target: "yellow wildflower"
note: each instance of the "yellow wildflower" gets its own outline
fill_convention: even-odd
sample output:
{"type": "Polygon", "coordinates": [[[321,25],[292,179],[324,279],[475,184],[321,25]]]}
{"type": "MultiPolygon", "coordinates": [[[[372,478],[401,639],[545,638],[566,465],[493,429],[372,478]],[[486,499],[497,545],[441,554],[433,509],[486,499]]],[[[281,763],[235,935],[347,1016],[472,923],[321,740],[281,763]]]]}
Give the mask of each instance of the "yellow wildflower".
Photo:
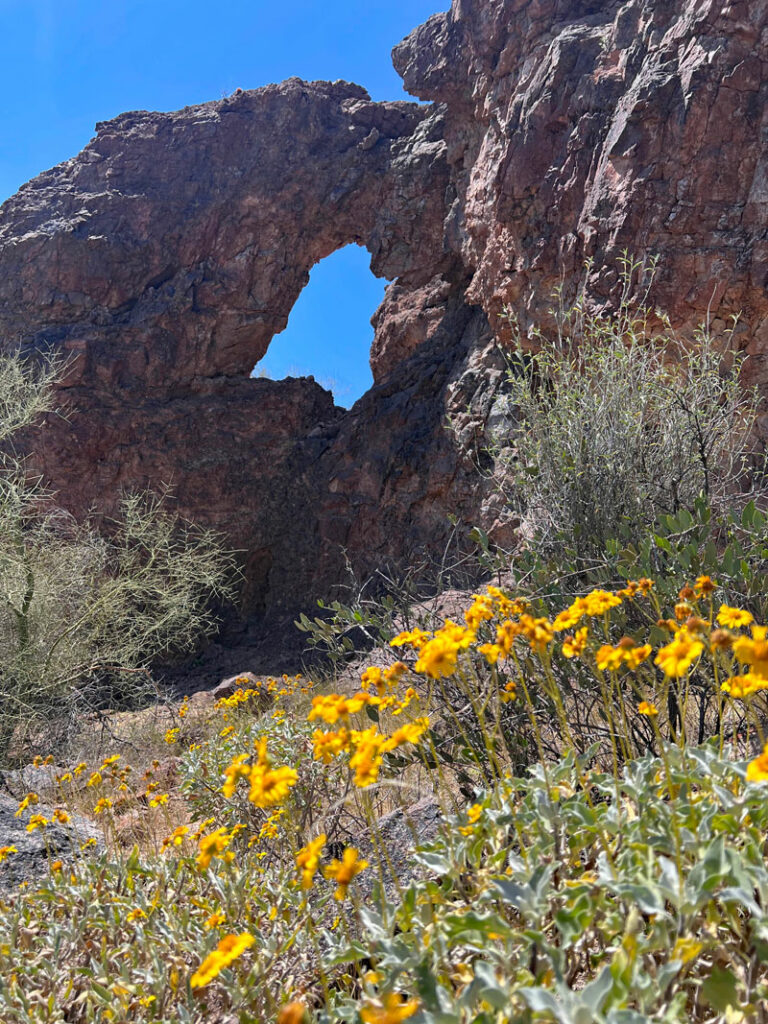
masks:
{"type": "Polygon", "coordinates": [[[30,817],[29,822],[26,827],[26,832],[31,833],[38,828],[45,828],[49,823],[48,819],[38,813],[30,817]]]}
{"type": "Polygon", "coordinates": [[[360,788],[364,788],[376,782],[382,761],[382,749],[385,738],[378,733],[375,725],[366,730],[353,733],[353,741],[356,748],[349,762],[350,767],[355,771],[354,784],[360,788]]]}
{"type": "Polygon", "coordinates": [[[296,865],[301,873],[301,884],[303,889],[307,890],[312,887],[314,876],[319,866],[321,855],[326,842],[326,834],[321,834],[299,850],[296,856],[296,865]]]}
{"type": "Polygon", "coordinates": [[[591,617],[600,616],[612,608],[621,605],[622,599],[616,594],[599,589],[595,589],[584,598],[585,613],[591,617]]]}
{"type": "Polygon", "coordinates": [[[316,729],[312,736],[313,744],[313,756],[315,760],[321,760],[327,764],[340,753],[349,749],[350,733],[345,727],[340,730],[324,732],[316,729]]]}
{"type": "Polygon", "coordinates": [[[768,679],[756,675],[750,672],[746,674],[733,676],[722,683],[721,690],[729,694],[732,698],[745,700],[760,690],[768,689],[768,679]]]}
{"type": "Polygon", "coordinates": [[[387,684],[391,687],[395,686],[408,671],[408,667],[403,661],[398,661],[384,671],[384,678],[387,684]]]}
{"type": "Polygon", "coordinates": [[[248,759],[248,754],[240,754],[235,759],[227,768],[225,772],[225,781],[222,787],[222,793],[227,799],[231,799],[236,791],[238,783],[241,778],[248,778],[251,771],[251,765],[247,763],[248,759]]]}
{"type": "Polygon", "coordinates": [[[202,870],[208,868],[213,858],[218,857],[230,862],[234,855],[227,849],[232,838],[225,828],[220,828],[202,837],[199,842],[199,853],[195,861],[202,870]]]}
{"type": "Polygon", "coordinates": [[[717,587],[717,583],[711,579],[711,577],[707,575],[701,575],[696,580],[694,586],[697,596],[709,596],[717,587]]]}
{"type": "Polygon", "coordinates": [[[562,645],[562,652],[565,657],[570,659],[581,656],[586,647],[589,633],[589,627],[585,626],[576,631],[574,635],[565,638],[562,645]]]}
{"type": "Polygon", "coordinates": [[[491,597],[484,595],[474,595],[473,604],[464,613],[465,620],[470,630],[476,633],[484,621],[491,620],[494,616],[494,610],[491,597]]]}
{"type": "Polygon", "coordinates": [[[20,817],[22,813],[32,805],[39,803],[39,798],[38,794],[30,792],[21,800],[15,813],[15,817],[20,817]]]}
{"type": "Polygon", "coordinates": [[[127,921],[132,922],[139,920],[145,920],[147,917],[146,913],[140,908],[135,908],[129,912],[126,918],[127,921]]]}
{"type": "Polygon", "coordinates": [[[368,861],[358,859],[358,852],[354,847],[349,847],[344,850],[342,861],[335,859],[322,870],[327,879],[333,879],[337,885],[335,893],[335,898],[340,901],[346,897],[348,887],[353,879],[368,866],[368,861]]]}
{"type": "Polygon", "coordinates": [[[750,665],[754,674],[768,678],[768,642],[766,642],[766,626],[752,626],[752,638],[741,636],[736,638],[733,644],[733,653],[740,662],[750,665]]]}
{"type": "Polygon", "coordinates": [[[361,689],[367,693],[372,685],[381,696],[385,690],[386,686],[381,668],[376,666],[371,666],[362,673],[361,680],[361,689]]]}
{"type": "Polygon", "coordinates": [[[516,699],[516,683],[512,680],[508,680],[505,685],[500,695],[501,702],[505,704],[515,699],[516,699]]]}
{"type": "Polygon", "coordinates": [[[638,705],[637,709],[639,714],[647,716],[655,716],[659,713],[655,705],[646,701],[641,701],[638,705]]]}
{"type": "Polygon", "coordinates": [[[610,645],[602,645],[596,653],[596,663],[598,668],[602,671],[615,671],[620,667],[623,662],[623,651],[618,647],[614,647],[610,645]]]}
{"type": "Polygon", "coordinates": [[[694,638],[683,628],[678,631],[671,643],[660,649],[654,663],[660,667],[670,678],[680,678],[688,672],[693,662],[703,652],[704,644],[699,640],[694,638]]]}
{"type": "Polygon", "coordinates": [[[420,651],[420,655],[415,665],[416,672],[422,673],[434,679],[449,677],[456,671],[458,655],[462,647],[461,643],[444,635],[434,637],[423,645],[420,651]]]}
{"type": "Polygon", "coordinates": [[[288,795],[290,790],[296,783],[298,779],[298,774],[296,770],[287,766],[272,769],[267,752],[267,739],[262,739],[259,744],[259,748],[257,764],[252,767],[249,778],[250,787],[248,800],[258,807],[264,808],[273,806],[284,801],[288,795]]]}
{"type": "Polygon", "coordinates": [[[407,1000],[402,996],[396,993],[388,993],[383,999],[366,1005],[359,1011],[364,1024],[399,1024],[413,1015],[420,1005],[418,999],[407,1000]]]}
{"type": "Polygon", "coordinates": [[[749,763],[746,774],[747,781],[754,782],[764,782],[768,781],[768,744],[766,744],[761,754],[749,763]]]}
{"type": "Polygon", "coordinates": [[[222,912],[214,912],[204,921],[204,928],[207,930],[212,930],[213,928],[217,927],[225,921],[225,914],[222,912]]]}
{"type": "Polygon", "coordinates": [[[181,825],[175,828],[173,832],[163,840],[162,849],[164,852],[170,845],[181,846],[185,838],[189,833],[189,827],[181,825]]]}
{"type": "Polygon", "coordinates": [[[349,697],[337,694],[319,695],[312,699],[312,708],[307,717],[308,721],[322,720],[329,724],[334,724],[340,719],[345,722],[349,720],[350,715],[355,714],[367,705],[372,703],[376,700],[370,694],[361,691],[349,697]]]}
{"type": "Polygon", "coordinates": [[[650,645],[637,646],[630,637],[624,637],[615,647],[608,645],[601,646],[596,655],[598,669],[615,671],[623,664],[634,671],[651,653],[652,649],[650,645]]]}
{"type": "Polygon", "coordinates": [[[555,618],[552,625],[553,631],[560,632],[573,627],[578,624],[587,613],[587,602],[585,598],[577,597],[574,601],[568,608],[560,612],[555,618]]]}
{"type": "Polygon", "coordinates": [[[527,638],[533,650],[540,654],[544,652],[553,639],[553,626],[546,617],[533,617],[527,614],[522,614],[519,620],[520,633],[527,638]]]}
{"type": "Polygon", "coordinates": [[[481,816],[482,814],[482,806],[476,803],[468,808],[467,813],[468,825],[459,827],[459,832],[466,836],[472,834],[474,830],[474,826],[481,816]]]}
{"type": "Polygon", "coordinates": [[[723,627],[732,629],[749,626],[754,622],[754,616],[748,611],[729,606],[721,603],[717,618],[718,623],[723,627]]]}
{"type": "Polygon", "coordinates": [[[233,934],[225,936],[219,943],[217,947],[201,964],[190,979],[190,985],[193,989],[207,986],[220,972],[243,954],[256,941],[250,933],[242,933],[238,935],[233,934]]]}
{"type": "Polygon", "coordinates": [[[381,748],[383,752],[388,752],[393,750],[406,743],[416,744],[427,730],[429,726],[429,718],[422,717],[399,728],[385,740],[381,748]]]}
{"type": "Polygon", "coordinates": [[[499,658],[505,654],[499,645],[490,643],[486,643],[478,646],[478,652],[484,656],[489,664],[496,664],[499,658]]]}
{"type": "Polygon", "coordinates": [[[420,650],[430,637],[430,633],[415,627],[413,630],[402,632],[395,637],[390,642],[390,646],[396,647],[399,646],[411,646],[418,650],[420,650]]]}
{"type": "Polygon", "coordinates": [[[4,862],[10,854],[13,854],[18,852],[17,848],[12,845],[5,845],[0,847],[0,865],[4,862]]]}
{"type": "Polygon", "coordinates": [[[277,1024],[302,1024],[306,1016],[306,1008],[304,1003],[295,1000],[281,1007],[277,1019],[277,1024]]]}

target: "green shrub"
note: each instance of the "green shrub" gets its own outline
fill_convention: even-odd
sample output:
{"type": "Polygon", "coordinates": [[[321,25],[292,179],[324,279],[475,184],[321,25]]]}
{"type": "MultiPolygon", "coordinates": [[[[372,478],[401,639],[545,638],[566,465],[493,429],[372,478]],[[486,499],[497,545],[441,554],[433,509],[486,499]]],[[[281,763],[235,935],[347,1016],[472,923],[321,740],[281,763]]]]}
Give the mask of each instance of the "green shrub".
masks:
{"type": "Polygon", "coordinates": [[[509,400],[516,412],[516,424],[507,436],[496,436],[496,472],[505,471],[511,476],[511,498],[527,533],[539,551],[571,545],[582,564],[601,555],[610,541],[648,533],[661,516],[692,508],[699,495],[716,511],[740,495],[748,480],[749,460],[758,401],[756,392],[739,381],[745,357],[728,349],[728,339],[719,343],[702,327],[689,342],[677,335],[662,315],[630,300],[634,275],[648,269],[624,260],[624,292],[616,313],[590,312],[584,299],[556,315],[558,331],[553,339],[535,330],[525,344],[511,316],[514,346],[508,377],[509,400]]]}
{"type": "Polygon", "coordinates": [[[6,757],[11,743],[19,754],[28,739],[51,742],[45,731],[54,724],[61,734],[85,714],[147,693],[144,672],[158,656],[187,650],[216,626],[213,602],[232,597],[235,578],[234,556],[224,550],[219,536],[182,521],[156,495],[125,496],[115,521],[99,532],[93,524],[77,522],[57,507],[41,482],[30,477],[24,461],[12,450],[17,431],[26,427],[27,436],[40,414],[52,410],[52,384],[60,370],[56,366],[31,364],[12,356],[0,357],[0,439],[5,447],[0,463],[0,757],[6,757]]]}

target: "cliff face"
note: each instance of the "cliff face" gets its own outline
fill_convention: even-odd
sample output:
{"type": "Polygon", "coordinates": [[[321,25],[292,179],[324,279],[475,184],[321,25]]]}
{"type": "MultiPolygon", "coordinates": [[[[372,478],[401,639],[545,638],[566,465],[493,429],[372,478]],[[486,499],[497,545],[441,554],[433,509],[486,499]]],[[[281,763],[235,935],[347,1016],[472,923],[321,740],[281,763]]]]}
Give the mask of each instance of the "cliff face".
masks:
{"type": "Polygon", "coordinates": [[[593,262],[588,292],[606,304],[616,297],[617,259],[624,249],[639,255],[659,254],[661,261],[653,296],[679,326],[697,324],[710,311],[717,329],[733,313],[743,314],[740,336],[755,357],[752,370],[761,382],[766,379],[765,358],[768,340],[768,3],[708,0],[629,0],[456,0],[448,13],[436,15],[394,49],[395,65],[411,93],[441,105],[454,198],[446,222],[446,239],[472,277],[467,297],[485,309],[495,326],[504,304],[511,304],[525,324],[545,318],[555,285],[572,295],[588,258],[593,262]]]}
{"type": "Polygon", "coordinates": [[[474,464],[502,372],[492,341],[505,303],[515,308],[524,326],[546,318],[554,285],[573,294],[591,257],[589,290],[599,304],[615,300],[620,250],[662,257],[653,297],[684,328],[708,315],[717,331],[737,311],[755,381],[768,376],[768,0],[726,5],[707,0],[617,3],[592,0],[456,0],[395,48],[394,59],[409,91],[432,104],[373,103],[357,85],[292,81],[170,114],[131,113],[104,124],[82,154],[33,180],[0,209],[0,335],[7,346],[55,347],[73,359],[62,389],[70,413],[47,424],[38,462],[68,508],[110,510],[122,489],[170,484],[185,515],[222,529],[244,553],[253,610],[307,604],[342,581],[345,556],[359,573],[441,551],[451,530],[447,513],[502,531],[505,522],[474,464]],[[393,281],[374,319],[373,388],[347,413],[311,380],[251,381],[248,375],[286,319],[314,263],[351,241],[370,250],[372,271],[393,281]]]}

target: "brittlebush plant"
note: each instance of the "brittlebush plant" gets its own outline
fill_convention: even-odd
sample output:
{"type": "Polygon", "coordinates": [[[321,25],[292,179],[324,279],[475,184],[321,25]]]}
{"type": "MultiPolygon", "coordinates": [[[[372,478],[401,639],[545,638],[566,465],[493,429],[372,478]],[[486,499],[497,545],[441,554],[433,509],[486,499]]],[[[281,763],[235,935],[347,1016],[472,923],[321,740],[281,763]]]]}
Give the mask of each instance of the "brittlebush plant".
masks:
{"type": "MultiPolygon", "coordinates": [[[[671,609],[662,608],[651,578],[591,591],[553,612],[493,587],[474,596],[462,619],[428,632],[414,628],[392,638],[390,665],[366,669],[353,693],[323,693],[298,676],[247,684],[217,705],[207,736],[180,753],[187,816],[172,818],[170,796],[114,755],[95,765],[78,764],[60,775],[52,812],[29,793],[18,809],[28,830],[40,832],[62,823],[74,788],[90,793],[93,817],[103,823],[107,853],[84,859],[76,848],[56,855],[48,882],[10,903],[0,923],[0,1015],[3,1022],[120,1020],[149,1022],[349,1021],[379,1024],[515,1020],[636,1024],[642,1021],[761,1020],[768,995],[768,872],[766,868],[768,752],[760,753],[768,678],[768,641],[749,611],[720,601],[715,580],[695,579],[671,609]],[[414,820],[410,870],[399,874],[375,812],[383,793],[401,793],[407,766],[419,765],[446,807],[437,837],[423,839],[414,820]],[[125,809],[153,816],[166,832],[154,849],[119,854],[118,831],[125,809]],[[540,757],[524,775],[515,774],[502,730],[509,707],[527,724],[540,757]],[[650,624],[646,635],[623,636],[622,621],[629,608],[650,624]],[[694,693],[706,694],[707,740],[700,744],[694,693]],[[574,703],[588,688],[595,696],[594,715],[578,719],[574,703]],[[456,799],[456,772],[475,787],[468,805],[456,799]],[[465,704],[445,706],[448,682],[465,704]],[[585,690],[563,685],[570,672],[585,690]]],[[[184,720],[165,737],[172,750],[179,744],[184,720]]],[[[14,849],[4,846],[0,859],[12,864],[14,849]]]]}

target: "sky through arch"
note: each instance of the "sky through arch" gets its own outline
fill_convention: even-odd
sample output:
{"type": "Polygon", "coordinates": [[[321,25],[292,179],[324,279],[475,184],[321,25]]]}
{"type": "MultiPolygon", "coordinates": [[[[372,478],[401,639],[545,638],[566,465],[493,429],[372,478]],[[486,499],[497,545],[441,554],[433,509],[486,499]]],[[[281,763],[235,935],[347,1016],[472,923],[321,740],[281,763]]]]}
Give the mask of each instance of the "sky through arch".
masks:
{"type": "Polygon", "coordinates": [[[291,312],[286,329],[274,337],[266,354],[255,368],[254,375],[280,379],[289,376],[313,376],[324,387],[333,392],[336,403],[348,409],[373,383],[368,358],[374,332],[369,320],[382,300],[387,281],[374,277],[370,269],[370,254],[359,246],[351,244],[331,254],[312,269],[309,282],[302,291],[291,312]]]}

